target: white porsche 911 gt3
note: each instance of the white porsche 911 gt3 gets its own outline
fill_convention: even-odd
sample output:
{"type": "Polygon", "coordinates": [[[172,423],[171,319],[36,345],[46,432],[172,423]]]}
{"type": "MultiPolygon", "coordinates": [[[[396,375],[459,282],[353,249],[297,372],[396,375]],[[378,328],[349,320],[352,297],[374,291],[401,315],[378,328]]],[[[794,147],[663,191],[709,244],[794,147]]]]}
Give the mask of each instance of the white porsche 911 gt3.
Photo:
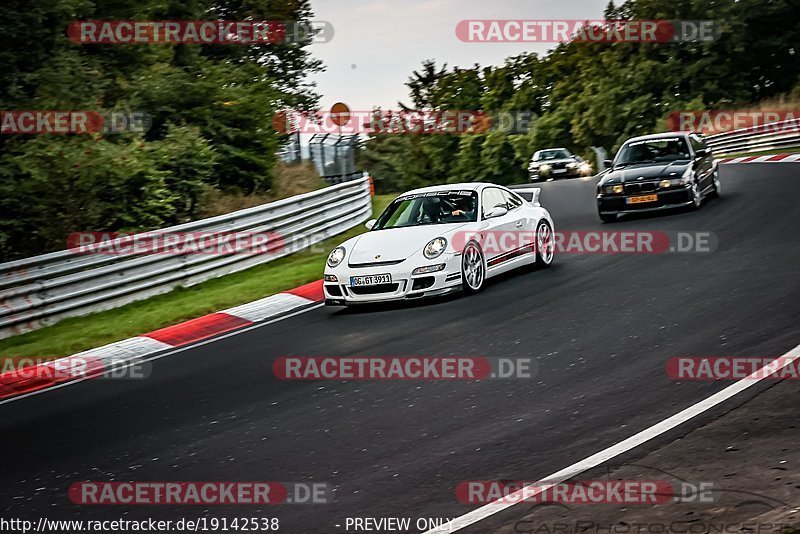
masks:
{"type": "Polygon", "coordinates": [[[346,241],[332,251],[327,260],[324,275],[325,304],[338,306],[414,298],[437,295],[460,289],[468,293],[480,292],[486,279],[511,269],[530,264],[546,267],[552,263],[554,255],[554,224],[548,211],[539,204],[539,188],[511,189],[488,183],[465,183],[427,187],[410,191],[396,198],[379,217],[366,223],[369,231],[346,241]]]}

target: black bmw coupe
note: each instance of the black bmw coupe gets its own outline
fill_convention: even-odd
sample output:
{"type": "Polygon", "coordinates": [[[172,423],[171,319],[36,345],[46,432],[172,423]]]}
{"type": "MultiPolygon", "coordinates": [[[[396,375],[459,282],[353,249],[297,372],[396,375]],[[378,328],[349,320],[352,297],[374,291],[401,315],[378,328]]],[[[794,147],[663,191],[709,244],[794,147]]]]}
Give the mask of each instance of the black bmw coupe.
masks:
{"type": "Polygon", "coordinates": [[[710,150],[699,136],[685,132],[672,132],[631,138],[622,145],[613,161],[604,162],[612,168],[599,180],[597,187],[597,200],[599,215],[603,222],[612,222],[621,214],[660,210],[682,207],[699,208],[706,197],[720,195],[721,189],[717,165],[710,150]]]}

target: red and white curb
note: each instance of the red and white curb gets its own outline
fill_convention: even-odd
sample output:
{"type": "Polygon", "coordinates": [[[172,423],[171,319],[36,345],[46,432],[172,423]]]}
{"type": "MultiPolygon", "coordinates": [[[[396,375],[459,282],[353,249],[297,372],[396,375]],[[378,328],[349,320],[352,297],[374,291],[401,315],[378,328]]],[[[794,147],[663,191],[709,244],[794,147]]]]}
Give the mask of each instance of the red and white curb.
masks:
{"type": "Polygon", "coordinates": [[[291,290],[134,337],[33,366],[0,373],[0,402],[34,393],[69,382],[82,380],[107,370],[140,361],[150,355],[201,341],[227,332],[286,315],[324,300],[322,279],[291,290]]]}
{"type": "Polygon", "coordinates": [[[787,162],[796,162],[800,161],[800,153],[794,154],[782,154],[758,156],[750,156],[730,158],[723,158],[717,161],[720,164],[758,163],[787,162]]]}

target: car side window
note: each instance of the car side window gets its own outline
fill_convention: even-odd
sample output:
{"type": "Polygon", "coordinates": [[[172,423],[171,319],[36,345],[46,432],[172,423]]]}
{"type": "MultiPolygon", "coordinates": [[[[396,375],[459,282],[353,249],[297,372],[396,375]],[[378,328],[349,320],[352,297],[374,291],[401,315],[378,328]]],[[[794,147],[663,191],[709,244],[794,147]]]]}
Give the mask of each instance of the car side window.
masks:
{"type": "Polygon", "coordinates": [[[483,190],[482,195],[482,212],[484,216],[490,210],[499,206],[508,209],[507,201],[504,194],[500,189],[494,187],[490,187],[483,190]]]}
{"type": "Polygon", "coordinates": [[[707,148],[705,144],[702,140],[698,138],[694,135],[690,135],[689,137],[692,147],[692,148],[695,153],[700,149],[705,149],[707,148]]]}
{"type": "Polygon", "coordinates": [[[503,194],[506,199],[506,204],[509,211],[519,208],[522,204],[522,202],[515,194],[507,192],[508,191],[503,191],[503,194]]]}

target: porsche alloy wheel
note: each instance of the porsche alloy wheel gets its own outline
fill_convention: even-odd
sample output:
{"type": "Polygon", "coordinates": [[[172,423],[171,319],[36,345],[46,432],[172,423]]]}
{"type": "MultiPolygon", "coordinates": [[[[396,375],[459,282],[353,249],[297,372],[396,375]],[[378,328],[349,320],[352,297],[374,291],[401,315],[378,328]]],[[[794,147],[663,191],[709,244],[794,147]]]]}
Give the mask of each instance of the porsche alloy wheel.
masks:
{"type": "Polygon", "coordinates": [[[477,293],[482,289],[485,279],[485,266],[483,254],[479,246],[475,242],[470,242],[465,247],[462,256],[462,283],[464,290],[468,293],[477,293]]]}
{"type": "Polygon", "coordinates": [[[552,229],[549,223],[543,219],[538,223],[536,233],[536,265],[539,267],[548,267],[552,264],[554,257],[555,240],[552,229]]]}

